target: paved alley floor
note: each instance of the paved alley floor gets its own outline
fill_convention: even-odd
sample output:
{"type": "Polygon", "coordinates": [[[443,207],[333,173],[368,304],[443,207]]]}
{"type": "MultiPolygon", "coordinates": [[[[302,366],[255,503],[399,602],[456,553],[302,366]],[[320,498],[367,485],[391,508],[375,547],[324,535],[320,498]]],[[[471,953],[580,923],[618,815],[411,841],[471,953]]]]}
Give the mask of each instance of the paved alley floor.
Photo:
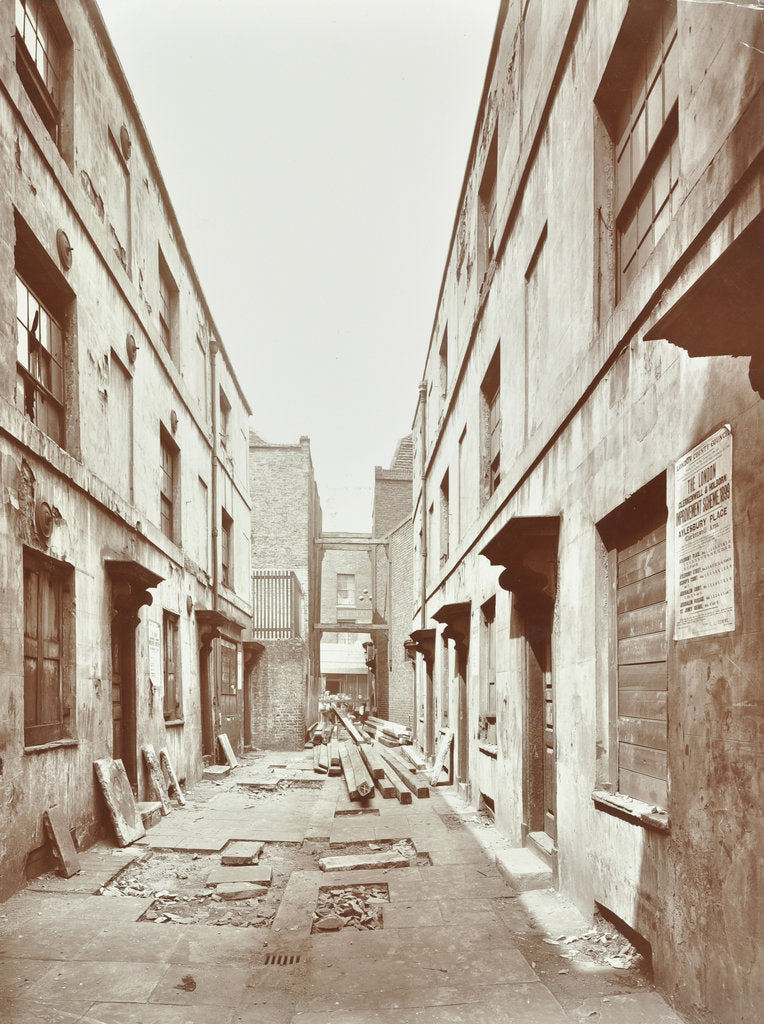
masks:
{"type": "Polygon", "coordinates": [[[631,958],[617,955],[622,938],[594,927],[552,890],[515,894],[497,871],[494,854],[506,845],[489,821],[447,787],[407,806],[377,794],[365,807],[349,802],[343,779],[315,776],[310,750],[292,754],[253,752],[226,780],[201,782],[141,841],[124,850],[102,843],[80,854],[83,871],[69,879],[45,874],[0,906],[0,1020],[5,1024],[460,1024],[682,1024],[631,958]],[[271,880],[255,898],[222,901],[204,881],[231,840],[255,840],[265,844],[258,864],[271,869],[271,880]],[[338,931],[314,932],[318,894],[341,891],[346,902],[360,906],[358,894],[369,891],[382,916],[381,927],[362,931],[349,923],[338,931]],[[408,867],[328,872],[319,869],[321,855],[408,849],[408,867]],[[602,957],[601,945],[616,955],[602,957]]]}

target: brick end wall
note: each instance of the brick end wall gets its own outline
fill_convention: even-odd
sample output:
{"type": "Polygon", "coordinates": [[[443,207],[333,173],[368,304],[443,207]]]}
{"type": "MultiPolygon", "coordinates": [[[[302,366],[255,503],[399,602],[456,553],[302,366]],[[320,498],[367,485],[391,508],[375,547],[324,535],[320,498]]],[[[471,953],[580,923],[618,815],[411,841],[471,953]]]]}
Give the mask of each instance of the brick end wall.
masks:
{"type": "Polygon", "coordinates": [[[305,712],[308,647],[303,639],[261,641],[265,648],[258,660],[251,676],[251,733],[254,746],[265,749],[284,750],[298,750],[304,746],[306,730],[305,712]]]}

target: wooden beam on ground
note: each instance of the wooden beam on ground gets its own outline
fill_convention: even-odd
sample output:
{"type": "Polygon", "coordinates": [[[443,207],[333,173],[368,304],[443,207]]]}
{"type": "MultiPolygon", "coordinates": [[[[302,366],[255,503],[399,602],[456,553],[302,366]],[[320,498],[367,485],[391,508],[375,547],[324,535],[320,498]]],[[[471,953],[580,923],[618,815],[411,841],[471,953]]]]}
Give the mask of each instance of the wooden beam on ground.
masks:
{"type": "Polygon", "coordinates": [[[334,706],[334,712],[336,717],[356,744],[360,744],[368,742],[366,737],[362,735],[350,719],[349,715],[344,712],[338,706],[334,706]]]}
{"type": "Polygon", "coordinates": [[[319,745],[319,769],[322,774],[328,774],[330,757],[329,748],[327,744],[323,743],[319,745]]]}
{"type": "MultiPolygon", "coordinates": [[[[387,775],[383,772],[382,776],[374,779],[374,785],[384,799],[398,798],[398,791],[387,775]]],[[[411,795],[409,791],[402,787],[403,792],[409,797],[409,802],[411,802],[411,795]]]]}
{"type": "Polygon", "coordinates": [[[354,773],[357,791],[360,798],[364,798],[374,793],[374,782],[363,761],[358,747],[351,743],[347,745],[347,750],[354,773]]]}
{"type": "Polygon", "coordinates": [[[439,779],[442,772],[445,767],[449,752],[454,736],[454,732],[450,729],[446,729],[441,737],[436,756],[430,776],[430,785],[437,785],[439,779]]]}
{"type": "Polygon", "coordinates": [[[408,789],[419,799],[429,798],[429,786],[421,781],[417,775],[412,773],[408,765],[397,755],[392,753],[392,751],[385,749],[382,753],[382,758],[408,789]]]}
{"type": "Polygon", "coordinates": [[[389,766],[382,780],[377,780],[375,783],[385,797],[384,787],[392,791],[389,795],[395,797],[401,805],[410,805],[413,801],[413,797],[411,791],[403,785],[393,770],[389,766]]]}
{"type": "Polygon", "coordinates": [[[404,757],[412,764],[417,771],[426,771],[426,763],[425,759],[416,748],[410,745],[400,746],[400,751],[404,757]]]}
{"type": "Polygon", "coordinates": [[[378,751],[371,745],[365,745],[358,748],[360,755],[364,762],[373,780],[376,780],[383,777],[385,770],[385,766],[378,751]]]}
{"type": "Polygon", "coordinates": [[[348,796],[351,801],[357,800],[359,797],[358,791],[355,785],[355,776],[353,772],[353,768],[348,751],[348,745],[345,741],[339,744],[339,754],[342,768],[348,792],[348,796]]]}

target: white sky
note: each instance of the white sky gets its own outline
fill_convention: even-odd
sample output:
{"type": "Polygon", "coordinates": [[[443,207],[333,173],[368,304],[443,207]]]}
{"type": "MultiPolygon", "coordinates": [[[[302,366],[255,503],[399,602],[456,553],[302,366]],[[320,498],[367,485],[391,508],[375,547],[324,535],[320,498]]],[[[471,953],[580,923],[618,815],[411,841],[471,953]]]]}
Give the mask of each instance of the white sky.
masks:
{"type": "Polygon", "coordinates": [[[252,427],[269,441],[296,442],[301,434],[309,435],[327,530],[370,530],[374,465],[388,466],[399,438],[410,430],[446,254],[487,63],[499,0],[98,0],[146,127],[209,304],[253,411],[252,427]]]}

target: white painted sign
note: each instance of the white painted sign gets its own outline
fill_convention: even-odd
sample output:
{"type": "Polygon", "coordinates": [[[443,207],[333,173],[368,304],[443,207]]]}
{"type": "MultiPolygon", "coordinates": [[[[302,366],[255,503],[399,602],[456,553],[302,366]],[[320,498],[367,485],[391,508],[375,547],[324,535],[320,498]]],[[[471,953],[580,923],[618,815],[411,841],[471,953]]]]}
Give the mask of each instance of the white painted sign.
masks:
{"type": "Polygon", "coordinates": [[[733,530],[732,523],[732,435],[730,426],[725,425],[675,463],[675,606],[676,610],[675,639],[680,640],[732,631],[735,627],[733,530]]]}
{"type": "Polygon", "coordinates": [[[161,630],[159,624],[153,621],[148,621],[149,673],[149,677],[154,688],[159,689],[162,683],[161,664],[161,630]]]}

